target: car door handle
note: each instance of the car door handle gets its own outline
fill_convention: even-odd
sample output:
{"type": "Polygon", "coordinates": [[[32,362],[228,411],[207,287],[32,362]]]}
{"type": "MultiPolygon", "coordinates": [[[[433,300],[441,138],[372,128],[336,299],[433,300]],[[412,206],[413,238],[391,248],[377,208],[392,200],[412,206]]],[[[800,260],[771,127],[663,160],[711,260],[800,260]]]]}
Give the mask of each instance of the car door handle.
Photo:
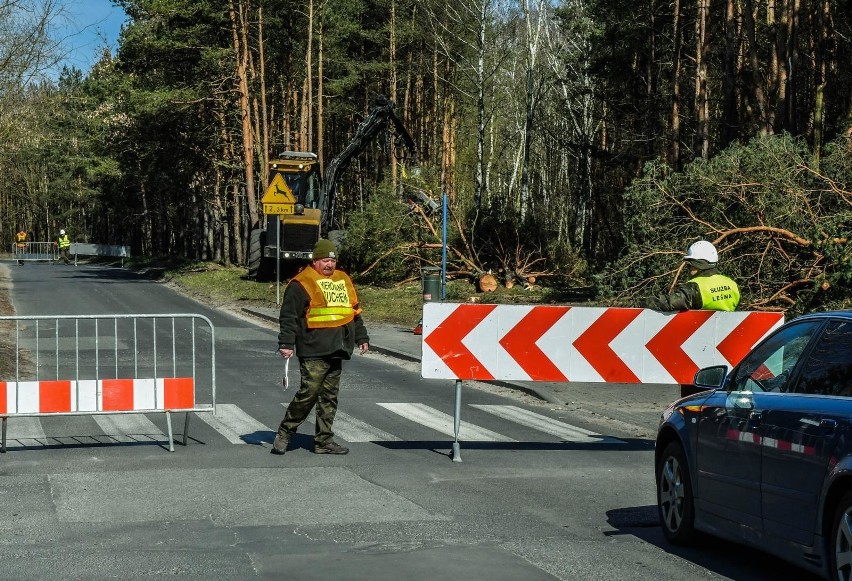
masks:
{"type": "Polygon", "coordinates": [[[833,419],[822,419],[820,422],[820,427],[829,431],[833,431],[837,426],[837,421],[833,419]]]}
{"type": "Polygon", "coordinates": [[[752,421],[757,422],[761,422],[762,420],[762,412],[758,411],[753,411],[749,413],[749,420],[752,421]]]}

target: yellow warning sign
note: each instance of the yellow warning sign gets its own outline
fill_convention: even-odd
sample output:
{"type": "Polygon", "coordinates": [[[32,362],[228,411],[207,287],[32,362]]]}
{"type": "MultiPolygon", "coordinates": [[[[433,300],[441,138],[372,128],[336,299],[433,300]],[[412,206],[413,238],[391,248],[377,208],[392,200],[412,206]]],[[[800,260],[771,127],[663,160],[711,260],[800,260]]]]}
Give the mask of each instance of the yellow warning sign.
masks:
{"type": "MultiPolygon", "coordinates": [[[[277,173],[267,189],[262,199],[262,204],[296,204],[295,197],[283,178],[282,174],[277,173]]],[[[293,213],[291,212],[282,212],[285,213],[293,213]]]]}

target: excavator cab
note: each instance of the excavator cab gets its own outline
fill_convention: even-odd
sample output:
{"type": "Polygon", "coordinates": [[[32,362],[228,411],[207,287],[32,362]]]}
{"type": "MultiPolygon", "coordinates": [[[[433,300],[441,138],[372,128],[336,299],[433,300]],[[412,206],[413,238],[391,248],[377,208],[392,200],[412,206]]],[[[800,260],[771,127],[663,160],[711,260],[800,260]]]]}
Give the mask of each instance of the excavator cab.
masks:
{"type": "Polygon", "coordinates": [[[306,208],[317,208],[319,200],[319,167],[316,154],[303,152],[285,151],[269,163],[269,180],[271,185],[279,174],[295,199],[294,205],[299,203],[306,208]]]}
{"type": "Polygon", "coordinates": [[[397,136],[396,142],[403,145],[414,155],[416,151],[415,143],[395,113],[393,101],[381,96],[357,128],[349,144],[329,162],[321,175],[317,155],[309,152],[285,151],[269,163],[269,185],[262,199],[263,221],[261,227],[252,230],[249,245],[249,277],[258,280],[274,280],[276,268],[280,268],[281,280],[287,278],[310,260],[313,247],[321,235],[332,237],[336,224],[336,184],[352,161],[376,138],[392,125],[397,136]]]}
{"type": "Polygon", "coordinates": [[[249,266],[250,276],[263,280],[274,278],[277,253],[280,257],[279,265],[282,269],[282,278],[286,279],[310,260],[313,247],[320,236],[322,213],[318,208],[320,193],[320,176],[318,159],[314,153],[286,151],[269,162],[268,171],[269,185],[262,199],[265,227],[252,232],[249,266]]]}

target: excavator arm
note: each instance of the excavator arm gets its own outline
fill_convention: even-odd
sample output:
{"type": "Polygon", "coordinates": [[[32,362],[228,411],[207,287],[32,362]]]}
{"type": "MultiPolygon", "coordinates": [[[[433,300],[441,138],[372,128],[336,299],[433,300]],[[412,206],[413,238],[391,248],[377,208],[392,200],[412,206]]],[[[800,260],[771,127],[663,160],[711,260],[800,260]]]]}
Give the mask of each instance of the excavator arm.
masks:
{"type": "Polygon", "coordinates": [[[395,103],[383,96],[378,98],[367,116],[358,127],[353,138],[344,150],[331,160],[327,166],[323,178],[318,201],[318,206],[322,212],[321,232],[324,237],[332,227],[334,218],[336,185],[339,178],[349,166],[353,159],[363,152],[366,148],[377,135],[386,129],[389,123],[393,123],[397,135],[396,144],[405,146],[414,157],[416,153],[416,146],[414,141],[399,118],[394,113],[395,103]]]}

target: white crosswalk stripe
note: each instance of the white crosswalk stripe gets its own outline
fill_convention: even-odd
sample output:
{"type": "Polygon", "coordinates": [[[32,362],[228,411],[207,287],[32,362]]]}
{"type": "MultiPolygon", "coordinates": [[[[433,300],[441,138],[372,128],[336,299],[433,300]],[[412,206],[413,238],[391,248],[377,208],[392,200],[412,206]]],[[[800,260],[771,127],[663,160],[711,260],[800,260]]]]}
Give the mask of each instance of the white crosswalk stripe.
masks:
{"type": "Polygon", "coordinates": [[[553,435],[565,441],[584,443],[624,443],[617,439],[595,433],[516,406],[504,405],[493,405],[469,404],[474,408],[478,409],[515,423],[529,427],[535,430],[553,435]]]}
{"type": "Polygon", "coordinates": [[[402,441],[400,438],[364,422],[347,414],[338,411],[335,416],[334,429],[335,434],[347,442],[362,442],[379,441],[383,442],[392,441],[402,441]]]}
{"type": "Polygon", "coordinates": [[[268,434],[270,428],[255,419],[235,404],[217,404],[215,415],[207,413],[195,415],[200,419],[226,438],[231,444],[246,444],[271,443],[273,435],[268,434]]]}
{"type": "Polygon", "coordinates": [[[21,446],[41,446],[46,444],[47,437],[37,417],[14,417],[7,421],[7,443],[14,442],[21,446]]]}
{"type": "MultiPolygon", "coordinates": [[[[338,410],[335,415],[333,429],[336,436],[349,443],[383,441],[402,441],[400,438],[338,410]]],[[[303,424],[311,426],[315,425],[315,412],[312,410],[303,424]]],[[[282,406],[286,409],[289,405],[282,403],[282,406]]]]}
{"type": "Polygon", "coordinates": [[[92,416],[105,435],[117,442],[123,443],[142,442],[168,442],[168,436],[164,433],[150,420],[144,414],[108,414],[92,416]]]}
{"type": "MultiPolygon", "coordinates": [[[[13,417],[7,422],[7,445],[34,447],[55,444],[75,445],[112,443],[167,442],[168,438],[145,414],[92,414],[92,418],[103,434],[72,434],[47,437],[39,417],[13,417]]],[[[564,442],[583,443],[624,443],[619,439],[603,435],[512,405],[467,404],[471,407],[503,420],[557,437],[564,442]]],[[[219,403],[215,416],[207,413],[194,415],[232,444],[271,444],[277,425],[271,427],[257,420],[237,405],[219,403]]],[[[454,417],[422,403],[376,403],[381,407],[405,419],[453,438],[454,434],[454,417]]],[[[392,434],[344,412],[337,411],[334,427],[336,437],[346,442],[394,442],[409,439],[392,434]]],[[[517,440],[467,421],[462,415],[458,440],[473,442],[517,442],[517,440]]],[[[312,434],[316,416],[313,410],[303,424],[302,432],[312,434]]]]}
{"type": "MultiPolygon", "coordinates": [[[[379,403],[378,405],[408,419],[454,438],[454,418],[451,416],[424,404],[414,403],[379,403]]],[[[463,441],[486,441],[515,442],[515,440],[493,431],[462,421],[460,426],[458,438],[463,441]]]]}

